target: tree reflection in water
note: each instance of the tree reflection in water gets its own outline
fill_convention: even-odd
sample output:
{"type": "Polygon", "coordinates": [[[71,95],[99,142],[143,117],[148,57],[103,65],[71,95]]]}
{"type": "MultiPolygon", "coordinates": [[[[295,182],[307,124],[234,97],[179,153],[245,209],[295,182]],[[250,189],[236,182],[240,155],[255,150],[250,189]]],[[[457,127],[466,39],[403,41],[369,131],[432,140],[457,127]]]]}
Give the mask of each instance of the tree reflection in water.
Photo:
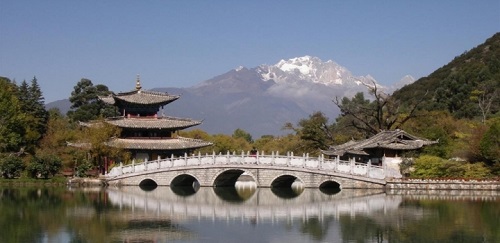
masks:
{"type": "Polygon", "coordinates": [[[30,188],[0,188],[0,242],[135,242],[139,241],[164,242],[180,239],[185,242],[222,241],[229,239],[248,239],[249,232],[261,241],[316,242],[500,242],[500,201],[498,195],[489,196],[467,197],[415,195],[387,195],[381,191],[320,189],[303,189],[299,194],[277,188],[271,189],[200,188],[184,190],[179,187],[160,187],[147,191],[134,187],[100,189],[30,188]]]}

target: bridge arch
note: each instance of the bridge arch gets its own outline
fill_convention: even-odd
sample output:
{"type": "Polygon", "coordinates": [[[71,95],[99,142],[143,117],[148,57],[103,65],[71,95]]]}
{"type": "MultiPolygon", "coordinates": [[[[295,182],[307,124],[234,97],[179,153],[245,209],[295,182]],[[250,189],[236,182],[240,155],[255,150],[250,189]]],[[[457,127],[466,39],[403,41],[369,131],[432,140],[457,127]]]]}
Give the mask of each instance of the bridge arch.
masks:
{"type": "Polygon", "coordinates": [[[324,180],[319,186],[320,191],[328,195],[332,195],[336,194],[341,191],[341,184],[338,182],[334,180],[328,179],[329,180],[324,180]]]}
{"type": "Polygon", "coordinates": [[[156,187],[157,189],[158,183],[153,179],[149,178],[145,178],[139,182],[139,187],[145,191],[150,191],[155,189],[156,187]]]}
{"type": "Polygon", "coordinates": [[[174,177],[173,178],[170,183],[169,183],[171,187],[192,187],[194,188],[199,187],[200,183],[199,179],[195,176],[193,174],[187,173],[183,173],[178,175],[177,175],[174,177]]]}
{"type": "Polygon", "coordinates": [[[276,177],[272,179],[270,186],[271,187],[277,188],[281,188],[285,187],[286,188],[303,187],[304,185],[303,180],[297,176],[289,174],[284,174],[276,177]]]}
{"type": "Polygon", "coordinates": [[[257,185],[257,181],[255,176],[250,172],[248,170],[242,169],[228,168],[230,169],[224,169],[219,172],[217,172],[212,180],[211,185],[214,187],[225,187],[230,186],[234,187],[236,183],[242,174],[245,174],[246,177],[250,177],[257,185]]]}
{"type": "Polygon", "coordinates": [[[339,188],[339,189],[341,188],[341,184],[337,181],[333,179],[329,179],[322,181],[319,185],[320,188],[339,188]]]}

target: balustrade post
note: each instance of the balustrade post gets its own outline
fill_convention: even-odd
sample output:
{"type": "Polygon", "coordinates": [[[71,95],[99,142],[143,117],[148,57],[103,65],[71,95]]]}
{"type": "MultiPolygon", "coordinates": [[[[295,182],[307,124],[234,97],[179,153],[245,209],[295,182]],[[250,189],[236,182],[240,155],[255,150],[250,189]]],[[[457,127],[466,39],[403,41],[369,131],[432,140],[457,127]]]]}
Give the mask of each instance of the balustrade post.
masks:
{"type": "Polygon", "coordinates": [[[215,153],[215,152],[213,149],[212,158],[213,164],[216,164],[215,153]]]}
{"type": "Polygon", "coordinates": [[[367,163],[367,169],[366,176],[369,177],[370,177],[371,163],[371,158],[367,163]]]}
{"type": "Polygon", "coordinates": [[[135,157],[132,161],[132,172],[135,172],[135,157]]]}
{"type": "Polygon", "coordinates": [[[187,153],[185,152],[184,154],[185,166],[187,166],[188,158],[187,157],[187,153]]]}
{"type": "Polygon", "coordinates": [[[245,157],[244,158],[245,154],[243,150],[242,149],[240,164],[243,164],[244,163],[244,159],[245,157]]]}
{"type": "MultiPolygon", "coordinates": [[[[287,158],[286,165],[289,166],[290,162],[290,152],[287,152],[287,158]]],[[[293,155],[293,151],[291,154],[293,155]]]]}
{"type": "Polygon", "coordinates": [[[350,171],[352,175],[354,172],[355,161],[354,158],[350,158],[350,171]]]}
{"type": "Polygon", "coordinates": [[[123,164],[124,163],[120,162],[120,167],[119,165],[120,171],[120,175],[123,175],[123,164]]]}

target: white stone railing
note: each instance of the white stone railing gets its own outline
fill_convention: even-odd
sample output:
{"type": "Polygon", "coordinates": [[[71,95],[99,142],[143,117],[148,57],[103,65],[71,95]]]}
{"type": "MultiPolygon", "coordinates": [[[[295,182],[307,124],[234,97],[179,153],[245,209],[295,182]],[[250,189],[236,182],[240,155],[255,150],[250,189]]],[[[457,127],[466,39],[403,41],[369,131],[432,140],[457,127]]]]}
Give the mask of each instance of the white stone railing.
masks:
{"type": "Polygon", "coordinates": [[[122,175],[174,168],[178,168],[196,166],[223,165],[273,166],[280,167],[303,168],[303,169],[316,170],[323,172],[335,172],[350,175],[354,175],[377,179],[385,179],[386,175],[385,169],[380,166],[371,165],[371,163],[359,163],[352,161],[345,161],[337,159],[325,159],[323,155],[316,157],[309,157],[308,153],[301,156],[296,156],[292,153],[287,153],[287,155],[281,155],[277,152],[272,152],[269,156],[262,153],[258,153],[252,156],[249,152],[238,154],[229,152],[226,154],[207,154],[203,156],[201,154],[189,156],[186,154],[182,157],[173,157],[165,159],[152,160],[139,163],[133,162],[129,165],[121,165],[113,167],[106,176],[109,179],[122,175]]]}

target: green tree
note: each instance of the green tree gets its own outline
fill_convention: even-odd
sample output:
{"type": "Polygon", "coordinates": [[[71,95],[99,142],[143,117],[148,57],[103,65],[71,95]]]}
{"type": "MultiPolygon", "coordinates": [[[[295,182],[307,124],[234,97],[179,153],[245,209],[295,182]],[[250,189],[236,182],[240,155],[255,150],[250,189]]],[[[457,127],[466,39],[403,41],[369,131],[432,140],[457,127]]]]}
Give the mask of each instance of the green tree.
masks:
{"type": "Polygon", "coordinates": [[[89,127],[83,127],[77,136],[77,137],[81,139],[78,143],[89,145],[87,146],[82,146],[89,150],[88,151],[91,157],[94,164],[93,165],[97,167],[99,171],[104,172],[104,164],[105,160],[111,159],[115,159],[118,161],[128,161],[130,157],[130,154],[121,149],[117,143],[116,146],[110,146],[109,143],[113,137],[118,137],[121,132],[121,129],[117,127],[107,123],[102,120],[93,122],[89,127]]]}
{"type": "Polygon", "coordinates": [[[47,123],[49,114],[45,109],[44,98],[41,90],[38,84],[36,77],[34,77],[29,86],[24,80],[19,87],[18,92],[18,98],[20,102],[21,110],[23,111],[24,117],[25,130],[24,137],[24,145],[29,152],[34,152],[35,148],[45,132],[46,132],[47,123]]]}
{"type": "Polygon", "coordinates": [[[47,179],[48,178],[55,175],[62,167],[62,163],[61,159],[57,156],[49,154],[38,154],[33,156],[29,164],[26,168],[31,178],[39,178],[39,177],[47,179]]]}
{"type": "Polygon", "coordinates": [[[480,150],[483,157],[487,159],[490,165],[491,164],[500,162],[500,119],[496,119],[490,127],[486,132],[480,142],[480,150]]]}
{"type": "Polygon", "coordinates": [[[44,136],[39,143],[39,147],[40,153],[51,154],[55,154],[59,156],[63,162],[66,168],[74,168],[77,158],[86,156],[79,154],[84,152],[73,147],[67,145],[67,141],[74,141],[78,139],[77,134],[79,132],[77,124],[71,123],[68,118],[62,115],[58,109],[51,109],[49,112],[49,118],[47,126],[47,130],[44,136]]]}
{"type": "Polygon", "coordinates": [[[237,138],[223,134],[215,134],[217,135],[213,135],[211,140],[210,141],[214,144],[212,148],[215,153],[225,153],[230,152],[230,153],[234,152],[238,153],[242,151],[248,151],[252,148],[250,144],[247,140],[241,137],[237,138]]]}
{"type": "Polygon", "coordinates": [[[333,125],[329,124],[328,118],[321,112],[315,112],[310,115],[308,119],[301,119],[298,123],[296,128],[290,123],[285,124],[285,128],[293,130],[300,139],[303,140],[301,151],[305,151],[309,153],[317,154],[319,149],[326,149],[332,144],[334,140],[333,129],[333,125]]]}
{"type": "Polygon", "coordinates": [[[424,155],[416,159],[414,163],[414,170],[411,174],[412,177],[423,178],[441,178],[445,176],[446,172],[442,167],[446,160],[443,159],[435,156],[424,155]]]}
{"type": "Polygon", "coordinates": [[[233,133],[232,137],[236,139],[241,138],[248,142],[248,143],[252,143],[253,141],[251,134],[242,129],[238,128],[233,133]]]}
{"type": "Polygon", "coordinates": [[[292,152],[297,155],[304,153],[313,153],[318,151],[316,148],[312,151],[306,150],[304,146],[304,142],[298,135],[294,134],[289,134],[284,136],[276,136],[278,137],[267,135],[263,136],[255,141],[254,144],[255,148],[261,152],[264,152],[268,154],[274,152],[278,152],[282,155],[284,155],[288,152],[292,152]]]}
{"type": "Polygon", "coordinates": [[[97,119],[100,117],[109,117],[113,116],[117,114],[115,109],[98,99],[98,96],[107,96],[111,94],[107,86],[103,85],[98,85],[94,86],[91,80],[83,78],[77,84],[74,88],[69,99],[72,104],[71,109],[67,114],[69,118],[73,121],[84,121],[84,122],[97,119]]]}
{"type": "Polygon", "coordinates": [[[25,132],[24,120],[24,116],[21,109],[20,103],[16,95],[17,91],[17,86],[8,79],[0,76],[0,114],[2,114],[0,117],[0,152],[6,152],[19,151],[23,142],[23,136],[25,132]]]}
{"type": "Polygon", "coordinates": [[[11,154],[9,155],[0,155],[0,171],[3,177],[6,178],[14,178],[19,177],[21,173],[25,168],[23,160],[19,157],[14,155],[15,154],[11,154]]]}

